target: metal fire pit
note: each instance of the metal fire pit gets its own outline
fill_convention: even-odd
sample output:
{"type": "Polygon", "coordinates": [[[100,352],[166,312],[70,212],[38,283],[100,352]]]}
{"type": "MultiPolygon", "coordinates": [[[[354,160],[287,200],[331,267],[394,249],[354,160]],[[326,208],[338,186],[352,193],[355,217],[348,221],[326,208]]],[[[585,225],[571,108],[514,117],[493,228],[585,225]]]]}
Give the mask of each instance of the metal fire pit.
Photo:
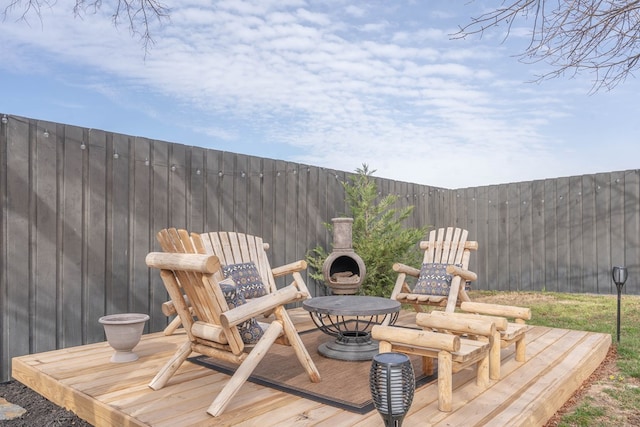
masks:
{"type": "Polygon", "coordinates": [[[371,338],[370,330],[374,325],[385,323],[393,325],[398,317],[400,309],[400,302],[387,298],[368,296],[327,296],[307,299],[303,303],[303,308],[309,312],[312,319],[316,325],[321,331],[336,339],[321,344],[318,348],[318,352],[325,357],[352,361],[372,359],[378,352],[379,343],[371,338]]]}

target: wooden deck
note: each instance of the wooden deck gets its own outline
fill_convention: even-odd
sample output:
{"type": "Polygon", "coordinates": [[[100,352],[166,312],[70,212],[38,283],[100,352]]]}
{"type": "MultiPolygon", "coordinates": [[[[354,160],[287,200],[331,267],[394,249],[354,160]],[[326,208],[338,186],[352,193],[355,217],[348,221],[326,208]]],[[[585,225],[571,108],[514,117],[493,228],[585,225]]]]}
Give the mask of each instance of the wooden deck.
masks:
{"type": "MultiPolygon", "coordinates": [[[[181,333],[170,337],[158,333],[145,335],[135,350],[140,357],[139,361],[123,364],[108,363],[112,351],[106,342],[18,357],[12,360],[12,376],[55,403],[72,411],[95,426],[281,426],[381,426],[383,420],[375,410],[363,416],[247,382],[221,417],[214,418],[206,414],[206,410],[228,376],[191,363],[185,363],[164,390],[154,391],[147,386],[159,368],[186,339],[181,333]]],[[[604,359],[611,344],[610,335],[532,326],[527,339],[527,363],[515,362],[513,346],[503,350],[502,378],[483,390],[475,385],[475,374],[469,370],[454,374],[453,383],[454,410],[449,414],[437,410],[437,385],[433,383],[416,390],[411,410],[404,422],[405,427],[430,425],[439,426],[481,425],[504,426],[541,426],[552,416],[604,359]]],[[[295,308],[289,312],[301,331],[313,327],[306,312],[295,308]]],[[[398,323],[408,324],[414,315],[403,312],[398,323]]]]}

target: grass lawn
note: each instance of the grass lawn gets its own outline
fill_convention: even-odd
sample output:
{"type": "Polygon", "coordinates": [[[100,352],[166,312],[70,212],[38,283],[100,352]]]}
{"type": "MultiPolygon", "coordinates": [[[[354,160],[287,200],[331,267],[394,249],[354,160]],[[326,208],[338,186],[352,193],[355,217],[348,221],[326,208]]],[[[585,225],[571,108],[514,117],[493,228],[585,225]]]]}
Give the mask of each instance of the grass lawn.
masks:
{"type": "Polygon", "coordinates": [[[469,296],[473,301],[495,303],[530,307],[532,311],[532,319],[528,324],[605,333],[611,334],[616,357],[615,362],[598,371],[597,375],[562,414],[556,425],[565,427],[572,426],[640,426],[640,297],[623,295],[621,305],[620,344],[617,343],[617,295],[572,294],[544,292],[500,292],[472,291],[469,296]]]}

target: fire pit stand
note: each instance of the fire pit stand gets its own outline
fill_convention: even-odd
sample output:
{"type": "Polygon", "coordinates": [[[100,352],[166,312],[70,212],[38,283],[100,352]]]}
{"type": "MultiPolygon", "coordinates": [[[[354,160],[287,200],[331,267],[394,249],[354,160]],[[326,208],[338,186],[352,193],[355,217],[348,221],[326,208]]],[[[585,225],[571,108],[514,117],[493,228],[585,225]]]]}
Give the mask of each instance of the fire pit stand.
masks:
{"type": "Polygon", "coordinates": [[[318,348],[318,352],[324,356],[329,358],[354,361],[361,360],[371,360],[378,352],[378,342],[371,339],[370,330],[374,325],[383,323],[389,315],[389,325],[394,324],[398,317],[401,303],[392,299],[369,296],[327,296],[325,297],[314,297],[303,302],[303,308],[309,312],[312,319],[320,330],[336,339],[321,344],[318,348]]]}

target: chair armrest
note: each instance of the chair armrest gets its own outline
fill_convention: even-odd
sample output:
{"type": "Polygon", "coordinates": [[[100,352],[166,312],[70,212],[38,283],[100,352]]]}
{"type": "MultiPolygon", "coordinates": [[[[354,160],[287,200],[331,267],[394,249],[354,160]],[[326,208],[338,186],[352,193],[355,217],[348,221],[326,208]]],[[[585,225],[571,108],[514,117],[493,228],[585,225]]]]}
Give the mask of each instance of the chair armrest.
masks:
{"type": "Polygon", "coordinates": [[[220,315],[220,321],[223,326],[227,328],[237,325],[247,320],[286,304],[308,298],[308,293],[299,291],[295,285],[289,285],[277,291],[258,298],[250,299],[246,304],[240,305],[232,309],[225,312],[220,315]]]}
{"type": "Polygon", "coordinates": [[[420,273],[420,270],[416,268],[412,267],[399,263],[394,263],[392,267],[395,272],[402,273],[415,277],[419,277],[420,273]]]}
{"type": "Polygon", "coordinates": [[[272,273],[274,278],[276,278],[288,275],[293,275],[293,283],[301,292],[306,293],[310,297],[310,293],[299,271],[303,271],[307,269],[307,262],[303,260],[298,261],[281,266],[272,269],[272,273]]]}
{"type": "Polygon", "coordinates": [[[452,332],[459,334],[469,334],[483,336],[488,338],[491,342],[497,331],[495,323],[489,319],[480,316],[476,319],[471,319],[466,316],[457,316],[456,313],[447,313],[435,315],[428,313],[418,313],[416,316],[416,323],[420,327],[452,332]]]}
{"type": "Polygon", "coordinates": [[[462,313],[458,312],[452,313],[441,311],[435,310],[429,313],[432,315],[439,316],[449,316],[453,314],[457,317],[462,318],[474,319],[483,318],[492,322],[496,324],[496,329],[499,331],[503,331],[507,330],[508,326],[508,322],[507,318],[498,316],[491,316],[483,314],[475,313],[462,313]]]}
{"type": "Polygon", "coordinates": [[[430,348],[452,352],[456,352],[460,350],[461,343],[459,336],[421,330],[389,326],[375,325],[371,331],[372,338],[379,341],[385,341],[396,344],[400,344],[415,347],[430,348]]]}
{"type": "Polygon", "coordinates": [[[477,274],[471,271],[467,270],[455,265],[448,265],[446,268],[447,273],[451,275],[463,277],[462,278],[467,281],[473,281],[477,280],[477,274]]]}
{"type": "Polygon", "coordinates": [[[272,268],[272,273],[275,278],[283,276],[297,272],[307,269],[307,263],[303,260],[298,261],[281,266],[272,268]]]}
{"type": "Polygon", "coordinates": [[[494,304],[471,302],[462,302],[460,309],[466,312],[513,318],[522,322],[531,319],[531,308],[494,304]]]}

